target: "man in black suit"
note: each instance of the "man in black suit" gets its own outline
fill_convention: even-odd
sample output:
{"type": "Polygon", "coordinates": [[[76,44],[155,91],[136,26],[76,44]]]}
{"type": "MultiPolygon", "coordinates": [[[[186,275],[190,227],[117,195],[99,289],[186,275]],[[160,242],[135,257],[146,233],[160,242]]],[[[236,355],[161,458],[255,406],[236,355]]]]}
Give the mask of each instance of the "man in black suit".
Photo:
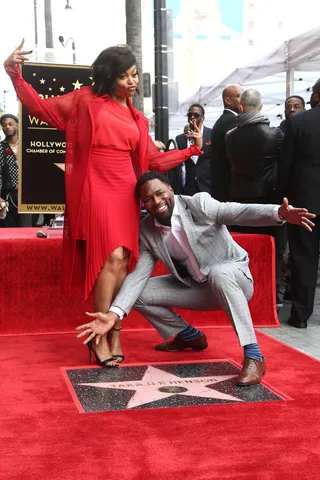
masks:
{"type": "MultiPolygon", "coordinates": [[[[185,128],[186,131],[192,127],[193,121],[197,124],[201,130],[203,138],[203,144],[202,148],[203,154],[200,156],[193,156],[188,159],[181,166],[174,168],[175,181],[173,180],[175,191],[181,194],[192,196],[196,193],[201,192],[211,193],[211,129],[205,126],[204,125],[205,111],[202,105],[198,104],[194,104],[189,107],[187,115],[188,123],[185,128]]],[[[185,133],[176,136],[176,142],[179,149],[184,149],[190,146],[190,140],[185,133]]]]}
{"type": "MultiPolygon", "coordinates": [[[[280,123],[279,128],[284,134],[287,122],[289,117],[298,113],[305,111],[305,102],[304,98],[298,95],[293,95],[286,98],[285,104],[285,119],[280,123]]],[[[285,291],[283,295],[283,299],[291,301],[292,299],[291,286],[291,259],[290,252],[288,252],[288,257],[286,262],[285,285],[285,291]]]]}
{"type": "Polygon", "coordinates": [[[228,201],[229,199],[231,172],[231,167],[226,154],[225,140],[225,136],[228,131],[236,127],[236,116],[239,112],[240,106],[240,97],[244,89],[239,85],[227,85],[223,91],[222,95],[224,110],[220,117],[216,122],[212,130],[211,141],[211,150],[212,154],[211,165],[211,195],[216,199],[222,202],[228,201]]]}
{"type": "Polygon", "coordinates": [[[285,120],[283,120],[279,126],[280,130],[284,133],[287,121],[289,117],[298,113],[305,111],[305,101],[301,96],[297,95],[292,95],[287,98],[285,102],[285,120]]]}
{"type": "Polygon", "coordinates": [[[289,195],[293,205],[302,203],[305,207],[317,215],[314,221],[315,227],[312,233],[309,232],[305,235],[293,226],[288,224],[288,235],[292,264],[292,300],[291,315],[288,321],[289,325],[298,328],[307,328],[307,322],[313,311],[319,256],[320,226],[320,100],[320,78],[313,87],[313,91],[310,99],[311,109],[288,118],[284,136],[283,153],[280,160],[277,189],[279,197],[285,194],[289,195]]]}

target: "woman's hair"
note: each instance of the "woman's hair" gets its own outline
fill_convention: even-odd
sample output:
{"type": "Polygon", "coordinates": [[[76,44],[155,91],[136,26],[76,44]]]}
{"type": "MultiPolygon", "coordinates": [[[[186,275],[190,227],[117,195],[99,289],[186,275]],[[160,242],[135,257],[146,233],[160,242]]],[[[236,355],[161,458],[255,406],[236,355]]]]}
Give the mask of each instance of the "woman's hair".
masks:
{"type": "Polygon", "coordinates": [[[116,90],[116,78],[136,64],[136,58],[130,46],[126,45],[118,45],[107,48],[100,53],[92,65],[92,70],[93,84],[92,88],[94,93],[99,96],[106,94],[115,94],[116,90]]]}

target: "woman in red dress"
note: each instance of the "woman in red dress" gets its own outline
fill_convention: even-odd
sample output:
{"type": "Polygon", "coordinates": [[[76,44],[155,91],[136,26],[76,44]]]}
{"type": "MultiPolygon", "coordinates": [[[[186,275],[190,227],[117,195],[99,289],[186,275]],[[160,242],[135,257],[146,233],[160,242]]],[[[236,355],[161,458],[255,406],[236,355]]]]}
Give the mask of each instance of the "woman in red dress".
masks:
{"type": "MultiPolygon", "coordinates": [[[[133,107],[131,101],[139,82],[135,56],[129,46],[114,46],[103,50],[92,65],[93,86],[81,88],[63,96],[46,99],[41,99],[35,90],[21,77],[19,65],[26,60],[31,51],[23,51],[24,40],[5,62],[5,69],[11,78],[18,97],[30,114],[66,133],[65,185],[66,191],[66,203],[63,250],[63,280],[64,292],[69,296],[71,289],[82,289],[86,298],[93,292],[94,312],[107,312],[126,275],[134,269],[138,259],[138,246],[140,206],[135,198],[134,191],[137,178],[149,169],[164,172],[176,166],[192,155],[201,155],[202,138],[199,129],[188,134],[195,138],[195,144],[184,150],[174,150],[166,153],[158,151],[148,134],[148,119],[133,107]]],[[[116,367],[123,358],[120,341],[121,320],[119,320],[109,336],[96,344],[88,343],[89,348],[94,354],[99,365],[106,367],[116,367]]]]}

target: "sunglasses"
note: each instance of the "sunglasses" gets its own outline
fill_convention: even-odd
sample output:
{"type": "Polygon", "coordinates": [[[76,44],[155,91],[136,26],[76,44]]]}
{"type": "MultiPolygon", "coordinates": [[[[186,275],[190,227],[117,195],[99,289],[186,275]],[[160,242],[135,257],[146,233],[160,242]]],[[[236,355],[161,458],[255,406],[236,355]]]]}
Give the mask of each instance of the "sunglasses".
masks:
{"type": "Polygon", "coordinates": [[[196,113],[188,113],[187,116],[188,118],[192,118],[193,117],[197,119],[197,118],[202,117],[202,114],[196,113]]]}

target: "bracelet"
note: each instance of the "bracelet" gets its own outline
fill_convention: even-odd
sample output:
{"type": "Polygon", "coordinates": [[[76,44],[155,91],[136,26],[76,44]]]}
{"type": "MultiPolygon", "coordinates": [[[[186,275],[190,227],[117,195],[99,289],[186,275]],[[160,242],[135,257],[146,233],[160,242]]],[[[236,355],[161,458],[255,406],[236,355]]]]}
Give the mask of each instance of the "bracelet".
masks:
{"type": "Polygon", "coordinates": [[[278,210],[278,216],[281,221],[285,221],[285,217],[282,215],[281,210],[281,205],[278,210]]]}

